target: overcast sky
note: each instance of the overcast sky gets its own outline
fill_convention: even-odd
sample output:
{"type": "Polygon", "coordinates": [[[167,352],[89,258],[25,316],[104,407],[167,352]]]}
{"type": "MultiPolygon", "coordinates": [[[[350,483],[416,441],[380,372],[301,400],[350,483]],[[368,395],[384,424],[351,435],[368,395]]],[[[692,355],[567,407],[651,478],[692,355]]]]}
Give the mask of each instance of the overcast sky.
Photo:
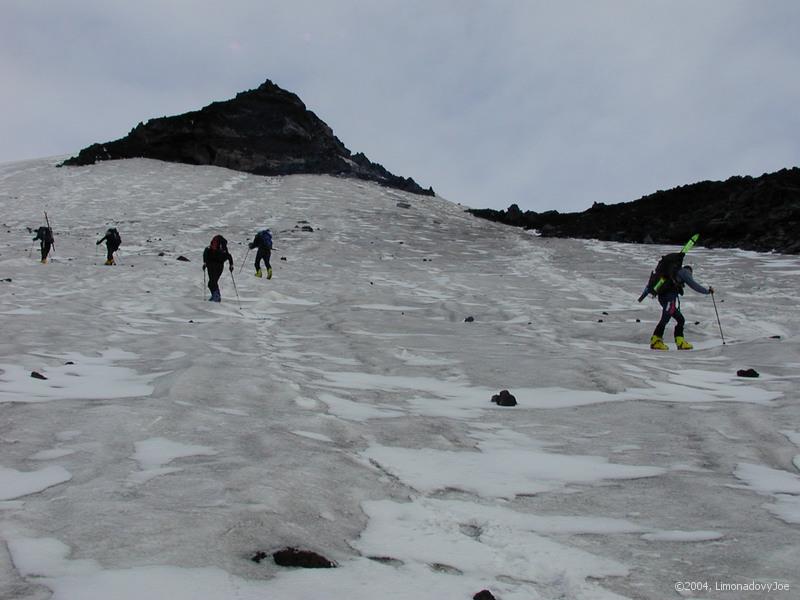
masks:
{"type": "Polygon", "coordinates": [[[694,181],[760,174],[800,164],[800,2],[793,0],[552,0],[292,0],[77,0],[58,2],[0,0],[0,162],[75,153],[89,144],[120,138],[141,120],[194,110],[270,80],[299,96],[353,152],[362,152],[397,175],[409,176],[447,199],[474,207],[507,208],[512,202],[531,210],[585,210],[594,202],[617,203],[694,181]]]}

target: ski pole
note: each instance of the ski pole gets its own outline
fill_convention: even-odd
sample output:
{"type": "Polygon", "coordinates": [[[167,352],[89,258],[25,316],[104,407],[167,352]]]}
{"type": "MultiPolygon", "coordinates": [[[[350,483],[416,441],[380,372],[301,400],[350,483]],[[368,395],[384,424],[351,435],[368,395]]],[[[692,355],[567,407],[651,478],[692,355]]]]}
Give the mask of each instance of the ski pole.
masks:
{"type": "Polygon", "coordinates": [[[247,258],[251,249],[252,248],[248,248],[248,250],[246,254],[240,267],[239,273],[241,274],[242,271],[245,264],[246,264],[247,258]]]}
{"type": "Polygon", "coordinates": [[[718,323],[719,328],[723,345],[725,345],[726,344],[724,338],[723,332],[722,331],[721,324],[714,296],[714,292],[712,290],[711,294],[712,300],[714,307],[715,312],[718,323]]]}
{"type": "Polygon", "coordinates": [[[233,274],[233,270],[231,268],[229,271],[233,284],[233,285],[239,306],[240,311],[241,309],[241,303],[233,274]]]}
{"type": "Polygon", "coordinates": [[[203,298],[205,298],[206,280],[206,271],[205,266],[204,264],[203,273],[203,293],[202,291],[203,298]]]}

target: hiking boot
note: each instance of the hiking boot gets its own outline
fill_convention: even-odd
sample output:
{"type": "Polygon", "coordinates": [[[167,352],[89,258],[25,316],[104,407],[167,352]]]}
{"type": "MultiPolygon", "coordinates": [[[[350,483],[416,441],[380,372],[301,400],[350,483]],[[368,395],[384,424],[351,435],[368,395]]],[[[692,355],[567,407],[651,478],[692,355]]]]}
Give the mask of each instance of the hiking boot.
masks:
{"type": "Polygon", "coordinates": [[[678,350],[693,350],[693,345],[687,341],[681,336],[676,336],[675,341],[678,350]]]}
{"type": "Polygon", "coordinates": [[[272,269],[273,268],[269,267],[267,269],[267,279],[271,279],[272,277],[272,269]]]}
{"type": "Polygon", "coordinates": [[[656,350],[660,350],[665,351],[669,349],[660,336],[652,335],[650,342],[650,348],[656,350]]]}
{"type": "Polygon", "coordinates": [[[115,264],[113,260],[114,259],[107,259],[104,264],[107,265],[113,265],[115,264]]]}
{"type": "Polygon", "coordinates": [[[47,264],[47,259],[45,258],[43,259],[41,259],[41,264],[47,264]]]}
{"type": "Polygon", "coordinates": [[[217,291],[212,293],[212,297],[211,300],[218,303],[221,302],[221,295],[219,291],[217,291]]]}
{"type": "Polygon", "coordinates": [[[255,276],[259,278],[263,277],[262,276],[262,272],[261,269],[257,269],[255,273],[255,276]]]}

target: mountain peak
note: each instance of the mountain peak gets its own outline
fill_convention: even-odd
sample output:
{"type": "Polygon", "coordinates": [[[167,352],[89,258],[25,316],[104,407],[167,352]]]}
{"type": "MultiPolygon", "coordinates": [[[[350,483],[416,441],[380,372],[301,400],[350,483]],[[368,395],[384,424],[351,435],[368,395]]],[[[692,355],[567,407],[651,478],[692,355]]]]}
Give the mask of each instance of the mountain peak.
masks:
{"type": "Polygon", "coordinates": [[[359,178],[418,194],[435,195],[432,188],[425,190],[412,179],[396,176],[360,153],[354,156],[334,134],[332,129],[307,108],[297,95],[281,88],[268,79],[257,88],[241,92],[229,100],[213,102],[201,109],[174,116],[151,119],[146,123],[139,123],[126,137],[110,142],[92,144],[64,162],[68,166],[90,165],[98,161],[138,157],[198,165],[213,165],[261,175],[325,174],[359,178]]]}

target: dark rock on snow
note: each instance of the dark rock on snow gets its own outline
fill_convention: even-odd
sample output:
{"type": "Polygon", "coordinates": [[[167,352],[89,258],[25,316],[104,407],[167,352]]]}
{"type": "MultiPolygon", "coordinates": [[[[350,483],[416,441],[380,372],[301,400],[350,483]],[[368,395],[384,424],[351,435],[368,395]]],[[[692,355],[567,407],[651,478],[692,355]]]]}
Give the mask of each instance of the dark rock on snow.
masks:
{"type": "Polygon", "coordinates": [[[737,376],[741,377],[754,378],[759,377],[759,373],[755,370],[751,368],[746,370],[742,369],[737,371],[737,376]]]}
{"type": "Polygon", "coordinates": [[[488,590],[484,589],[473,596],[473,600],[495,600],[495,596],[488,590]]]}
{"type": "Polygon", "coordinates": [[[469,209],[473,215],[507,224],[537,230],[545,237],[597,239],[621,242],[671,244],[681,246],[695,233],[701,234],[698,244],[708,247],[740,248],[748,250],[800,254],[800,238],[796,233],[800,225],[800,168],[794,167],[755,178],[735,176],[723,182],[705,181],[657,192],[634,201],[611,204],[596,203],[584,212],[562,214],[554,210],[543,212],[523,211],[514,203],[505,212],[489,209],[469,209]]]}
{"type": "Polygon", "coordinates": [[[464,322],[468,322],[469,323],[474,322],[474,320],[475,320],[473,316],[469,316],[464,319],[464,322]]]}
{"type": "Polygon", "coordinates": [[[46,380],[49,379],[45,376],[35,371],[32,371],[30,375],[33,379],[34,378],[42,380],[46,380]]]}
{"type": "Polygon", "coordinates": [[[500,406],[516,406],[517,404],[516,398],[507,390],[503,390],[498,393],[492,397],[491,402],[496,403],[500,406]]]}
{"type": "Polygon", "coordinates": [[[187,258],[181,255],[176,258],[177,261],[188,262],[190,262],[191,261],[187,258]]]}
{"type": "Polygon", "coordinates": [[[335,568],[337,565],[332,561],[314,552],[290,547],[275,552],[272,556],[275,563],[281,566],[309,568],[335,568]]]}
{"type": "Polygon", "coordinates": [[[331,128],[306,107],[299,97],[268,80],[256,89],[242,92],[232,99],[212,103],[202,109],[175,116],[152,119],[145,123],[140,123],[125,137],[114,141],[93,144],[62,164],[69,166],[93,165],[96,161],[141,157],[188,164],[218,166],[259,175],[324,174],[358,178],[417,194],[434,196],[433,188],[423,189],[412,179],[394,175],[379,164],[371,162],[363,153],[352,154],[334,134],[331,128]]]}

